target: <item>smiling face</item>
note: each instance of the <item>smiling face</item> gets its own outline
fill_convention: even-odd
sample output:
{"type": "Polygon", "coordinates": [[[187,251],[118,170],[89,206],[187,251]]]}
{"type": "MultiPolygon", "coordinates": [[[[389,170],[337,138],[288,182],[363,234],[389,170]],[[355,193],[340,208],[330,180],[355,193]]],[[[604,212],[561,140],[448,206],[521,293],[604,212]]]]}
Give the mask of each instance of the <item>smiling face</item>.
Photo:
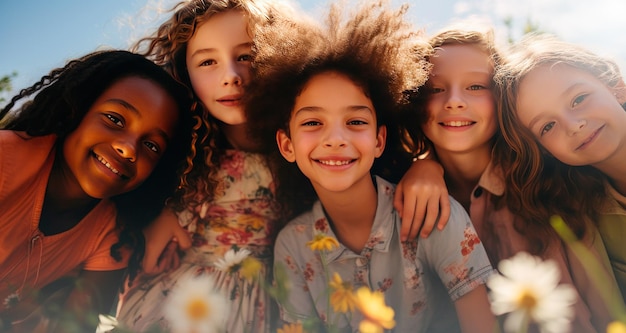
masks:
{"type": "Polygon", "coordinates": [[[517,100],[517,116],[523,126],[529,129],[541,145],[556,158],[566,164],[577,166],[588,165],[600,166],[614,156],[617,151],[626,144],[624,129],[626,122],[626,113],[620,104],[624,101],[617,100],[622,96],[619,90],[610,88],[590,73],[564,64],[546,64],[538,67],[525,76],[520,83],[517,100]]]}
{"type": "Polygon", "coordinates": [[[377,127],[375,110],[370,99],[365,95],[362,89],[344,75],[334,72],[325,72],[312,77],[296,99],[289,123],[290,136],[280,129],[277,134],[279,149],[286,160],[296,163],[305,176],[309,178],[317,192],[324,191],[338,192],[346,190],[363,181],[370,181],[370,171],[375,159],[381,155],[385,147],[386,131],[385,126],[377,127]]]}
{"type": "Polygon", "coordinates": [[[248,34],[246,17],[242,12],[235,10],[215,14],[199,26],[187,45],[186,60],[187,67],[193,89],[207,110],[220,121],[228,125],[239,125],[245,123],[246,119],[241,99],[244,89],[244,85],[248,82],[250,75],[252,38],[248,34]]]}
{"type": "Polygon", "coordinates": [[[65,181],[65,187],[69,193],[83,193],[93,198],[107,198],[133,190],[148,178],[168,146],[170,139],[174,134],[176,124],[178,120],[178,108],[173,98],[161,87],[150,80],[139,77],[127,77],[117,81],[102,93],[93,104],[76,129],[67,136],[63,144],[63,160],[59,161],[64,175],[68,175],[65,181]]]}
{"type": "Polygon", "coordinates": [[[433,67],[427,86],[429,93],[426,104],[428,119],[422,126],[424,133],[432,142],[439,155],[445,154],[468,153],[478,150],[491,150],[491,140],[496,132],[497,128],[494,100],[491,89],[493,72],[493,67],[488,54],[476,46],[467,44],[451,44],[440,47],[431,59],[433,67]]]}

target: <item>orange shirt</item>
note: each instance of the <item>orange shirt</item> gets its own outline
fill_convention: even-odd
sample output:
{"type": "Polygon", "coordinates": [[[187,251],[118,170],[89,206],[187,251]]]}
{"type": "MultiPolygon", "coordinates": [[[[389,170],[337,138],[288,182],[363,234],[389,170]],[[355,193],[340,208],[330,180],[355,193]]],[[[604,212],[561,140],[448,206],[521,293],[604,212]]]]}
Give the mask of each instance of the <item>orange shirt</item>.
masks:
{"type": "Polygon", "coordinates": [[[23,297],[53,281],[69,274],[77,269],[99,271],[116,270],[126,268],[126,261],[116,262],[110,255],[110,246],[117,242],[118,236],[115,230],[115,207],[109,200],[103,200],[76,225],[72,229],[55,235],[44,236],[38,228],[47,183],[55,156],[55,146],[56,136],[35,137],[26,139],[14,131],[0,130],[0,312],[6,308],[5,300],[17,292],[23,297]]]}

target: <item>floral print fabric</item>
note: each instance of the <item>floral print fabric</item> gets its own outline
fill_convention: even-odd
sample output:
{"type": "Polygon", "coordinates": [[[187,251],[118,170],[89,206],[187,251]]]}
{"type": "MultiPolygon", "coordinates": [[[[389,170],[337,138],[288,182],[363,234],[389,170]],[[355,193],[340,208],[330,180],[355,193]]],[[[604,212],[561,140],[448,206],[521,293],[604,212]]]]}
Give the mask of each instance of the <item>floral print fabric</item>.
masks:
{"type": "Polygon", "coordinates": [[[192,235],[193,243],[192,248],[186,252],[178,269],[152,277],[139,277],[125,294],[121,295],[118,307],[118,321],[127,327],[137,331],[143,331],[154,325],[167,329],[169,325],[163,318],[162,305],[177,282],[187,276],[207,274],[212,276],[216,282],[216,287],[227,294],[230,305],[224,324],[227,332],[269,332],[272,315],[272,305],[271,300],[262,287],[262,283],[267,283],[271,272],[272,238],[272,229],[278,215],[273,199],[272,177],[261,155],[233,150],[229,150],[222,156],[219,175],[221,183],[212,202],[206,202],[192,210],[188,210],[179,214],[179,221],[192,235]],[[250,281],[240,276],[238,272],[230,273],[219,270],[214,264],[224,257],[225,253],[232,249],[236,250],[247,249],[251,255],[262,262],[263,266],[257,279],[250,281]]]}
{"type": "Polygon", "coordinates": [[[349,314],[333,313],[328,300],[328,282],[334,273],[338,273],[343,281],[351,282],[355,289],[365,285],[371,290],[384,292],[385,303],[395,309],[396,332],[452,332],[458,330],[458,322],[452,302],[484,283],[493,270],[490,265],[484,249],[464,209],[455,200],[451,199],[451,215],[447,226],[442,231],[436,230],[426,239],[421,238],[404,243],[400,241],[400,219],[393,207],[394,186],[381,178],[376,178],[378,193],[378,204],[375,218],[368,241],[361,253],[355,253],[341,245],[329,251],[313,251],[305,245],[319,233],[335,238],[320,202],[316,203],[312,210],[291,221],[279,234],[275,246],[275,269],[282,265],[286,271],[291,285],[288,301],[280,305],[282,320],[293,322],[317,315],[323,320],[339,327],[350,327],[355,332],[362,318],[358,312],[349,314]]]}

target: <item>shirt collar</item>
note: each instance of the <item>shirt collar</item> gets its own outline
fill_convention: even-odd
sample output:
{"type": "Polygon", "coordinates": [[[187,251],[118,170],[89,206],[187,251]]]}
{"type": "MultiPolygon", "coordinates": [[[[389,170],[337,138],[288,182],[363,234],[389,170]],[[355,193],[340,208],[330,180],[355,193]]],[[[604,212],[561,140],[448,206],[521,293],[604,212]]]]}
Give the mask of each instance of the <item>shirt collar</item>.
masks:
{"type": "MultiPolygon", "coordinates": [[[[377,187],[377,207],[374,221],[368,242],[365,246],[364,251],[369,247],[376,251],[383,252],[388,251],[393,234],[397,232],[397,225],[396,220],[398,216],[393,208],[393,197],[396,186],[381,178],[376,175],[374,179],[377,187]]],[[[320,232],[330,237],[337,238],[329,224],[328,220],[320,201],[317,201],[312,208],[312,215],[314,219],[314,232],[320,232]]],[[[327,258],[329,262],[333,261],[342,256],[344,252],[352,254],[352,251],[339,242],[339,246],[327,252],[327,258]]],[[[353,254],[359,257],[360,254],[353,254]]]]}
{"type": "Polygon", "coordinates": [[[505,188],[504,178],[501,169],[496,167],[490,162],[485,169],[482,174],[477,185],[483,188],[489,192],[497,196],[501,196],[504,194],[505,188]]]}

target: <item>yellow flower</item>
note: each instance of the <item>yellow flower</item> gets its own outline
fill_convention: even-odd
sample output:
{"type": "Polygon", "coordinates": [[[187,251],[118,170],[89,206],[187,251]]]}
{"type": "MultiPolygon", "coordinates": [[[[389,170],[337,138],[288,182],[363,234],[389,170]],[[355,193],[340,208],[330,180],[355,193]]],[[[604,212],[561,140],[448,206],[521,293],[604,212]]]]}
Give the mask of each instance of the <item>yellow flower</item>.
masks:
{"type": "Polygon", "coordinates": [[[253,257],[247,257],[241,262],[240,275],[249,281],[251,281],[259,275],[257,274],[261,271],[262,266],[261,262],[257,259],[253,257]]]}
{"type": "Polygon", "coordinates": [[[314,251],[319,251],[324,250],[329,251],[339,246],[339,244],[337,240],[322,233],[319,233],[315,235],[313,240],[307,242],[307,246],[314,251]]]}
{"type": "Polygon", "coordinates": [[[372,292],[366,287],[362,287],[357,290],[356,294],[357,306],[364,317],[360,324],[359,329],[361,333],[380,333],[384,331],[384,329],[392,329],[395,325],[393,309],[385,305],[383,293],[376,291],[372,292]]]}
{"type": "Polygon", "coordinates": [[[301,323],[287,323],[281,328],[277,329],[277,333],[303,333],[304,331],[301,323]]]}
{"type": "Polygon", "coordinates": [[[335,312],[345,313],[349,311],[352,312],[356,309],[356,301],[351,283],[342,281],[340,276],[336,271],[333,276],[332,281],[330,281],[329,285],[333,291],[330,296],[330,302],[335,312]]]}
{"type": "Polygon", "coordinates": [[[614,321],[607,326],[607,333],[626,333],[626,324],[623,323],[618,321],[614,321]]]}

